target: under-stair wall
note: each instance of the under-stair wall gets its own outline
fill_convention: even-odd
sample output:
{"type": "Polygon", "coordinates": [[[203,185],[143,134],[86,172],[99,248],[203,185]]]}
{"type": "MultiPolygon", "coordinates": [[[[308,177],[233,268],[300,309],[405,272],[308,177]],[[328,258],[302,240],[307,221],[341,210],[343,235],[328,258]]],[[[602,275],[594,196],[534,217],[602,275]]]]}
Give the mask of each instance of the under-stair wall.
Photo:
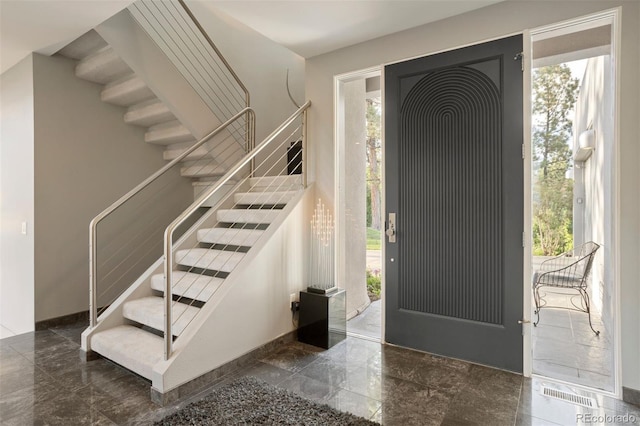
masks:
{"type": "Polygon", "coordinates": [[[206,311],[197,316],[193,325],[185,331],[175,343],[172,360],[159,363],[154,370],[152,388],[170,401],[171,391],[192,380],[294,330],[290,308],[290,294],[296,295],[307,286],[309,256],[308,251],[309,219],[313,213],[315,197],[314,189],[312,185],[303,192],[300,200],[292,203],[292,209],[281,223],[273,223],[243,261],[244,268],[226,279],[216,299],[205,306],[206,311]]]}
{"type": "MultiPolygon", "coordinates": [[[[28,230],[35,233],[35,322],[88,310],[87,282],[88,270],[87,257],[88,223],[94,216],[145,178],[163,166],[162,148],[144,143],[144,128],[125,124],[122,118],[124,108],[101,102],[100,95],[102,85],[78,79],[74,72],[77,62],[58,56],[50,57],[34,54],[35,169],[35,230],[28,230]]],[[[154,206],[158,219],[157,232],[161,235],[167,223],[193,201],[193,190],[190,181],[175,174],[164,181],[165,201],[154,206]]],[[[104,242],[115,247],[114,240],[130,241],[138,224],[150,222],[139,215],[135,205],[127,211],[118,212],[99,231],[110,237],[104,242]]],[[[118,273],[120,285],[126,288],[162,253],[160,245],[154,249],[143,250],[147,258],[123,263],[118,273]]],[[[129,243],[127,249],[116,255],[125,258],[124,252],[145,244],[146,235],[129,243]]],[[[115,254],[107,247],[103,260],[115,254]]]]}

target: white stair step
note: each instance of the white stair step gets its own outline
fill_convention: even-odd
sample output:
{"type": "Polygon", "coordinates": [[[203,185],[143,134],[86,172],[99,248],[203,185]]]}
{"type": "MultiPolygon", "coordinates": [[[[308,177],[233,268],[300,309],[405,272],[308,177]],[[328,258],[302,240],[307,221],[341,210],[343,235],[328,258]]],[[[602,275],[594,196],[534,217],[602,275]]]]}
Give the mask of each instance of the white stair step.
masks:
{"type": "Polygon", "coordinates": [[[149,380],[152,380],[153,369],[155,365],[163,359],[164,349],[164,342],[163,338],[133,326],[127,325],[122,325],[99,332],[92,336],[91,341],[91,349],[105,357],[123,366],[149,380]]]}
{"type": "Polygon", "coordinates": [[[251,188],[251,191],[261,192],[264,188],[269,188],[278,191],[284,191],[288,190],[301,189],[303,184],[301,175],[287,175],[283,176],[274,176],[254,177],[249,179],[249,184],[251,188]]]}
{"type": "Polygon", "coordinates": [[[229,245],[250,247],[254,245],[264,232],[263,230],[228,228],[209,228],[207,229],[201,229],[197,231],[197,240],[200,242],[210,244],[220,244],[229,245]]]}
{"type": "Polygon", "coordinates": [[[175,116],[163,102],[159,98],[155,98],[130,106],[124,116],[124,121],[129,124],[145,127],[150,127],[164,122],[176,120],[175,116]]]}
{"type": "Polygon", "coordinates": [[[117,80],[133,72],[129,67],[116,53],[109,45],[86,57],[79,62],[75,69],[75,75],[79,78],[97,83],[104,84],[117,80]]]}
{"type": "Polygon", "coordinates": [[[210,159],[206,159],[187,163],[180,171],[181,176],[186,177],[204,177],[221,176],[226,173],[226,169],[211,158],[210,159]]]}
{"type": "Polygon", "coordinates": [[[177,264],[190,267],[195,267],[210,270],[226,272],[231,272],[244,257],[244,253],[218,250],[201,248],[181,250],[176,252],[175,256],[177,264]]]}
{"type": "Polygon", "coordinates": [[[275,221],[281,210],[254,209],[221,209],[216,212],[217,219],[219,222],[230,223],[240,223],[263,224],[269,224],[275,221]]]}
{"type": "Polygon", "coordinates": [[[155,125],[149,128],[149,129],[145,134],[145,142],[163,145],[168,145],[176,143],[185,142],[194,140],[193,136],[188,129],[182,125],[179,121],[174,120],[168,122],[155,125]]]}
{"type": "MultiPolygon", "coordinates": [[[[191,299],[207,302],[223,282],[223,279],[209,276],[179,271],[173,271],[172,294],[191,299]]],[[[164,293],[164,274],[158,274],[151,277],[151,288],[157,291],[164,293]]]]}
{"type": "Polygon", "coordinates": [[[153,93],[140,78],[133,74],[108,84],[106,86],[101,93],[101,100],[108,103],[123,106],[130,106],[152,98],[155,96],[153,93]]]}
{"type": "MultiPolygon", "coordinates": [[[[125,302],[123,306],[123,316],[128,319],[150,327],[160,331],[164,331],[164,299],[161,297],[150,296],[125,302]]],[[[196,316],[200,309],[180,302],[173,302],[172,309],[172,335],[179,336],[190,322],[196,316]]]]}
{"type": "Polygon", "coordinates": [[[69,44],[57,52],[58,54],[71,59],[80,60],[101,49],[107,46],[106,42],[96,31],[92,29],[69,44]]]}
{"type": "MultiPolygon", "coordinates": [[[[170,161],[176,158],[181,154],[187,149],[193,145],[193,143],[182,143],[178,144],[174,144],[167,147],[163,152],[163,156],[164,160],[170,161]]],[[[190,161],[194,161],[202,158],[208,156],[208,152],[205,146],[201,146],[182,160],[184,162],[190,161]]]]}
{"type": "Polygon", "coordinates": [[[276,205],[285,204],[296,195],[297,191],[290,191],[270,192],[265,191],[261,192],[238,193],[234,194],[234,200],[236,204],[247,205],[254,205],[258,204],[269,205],[276,205]]]}

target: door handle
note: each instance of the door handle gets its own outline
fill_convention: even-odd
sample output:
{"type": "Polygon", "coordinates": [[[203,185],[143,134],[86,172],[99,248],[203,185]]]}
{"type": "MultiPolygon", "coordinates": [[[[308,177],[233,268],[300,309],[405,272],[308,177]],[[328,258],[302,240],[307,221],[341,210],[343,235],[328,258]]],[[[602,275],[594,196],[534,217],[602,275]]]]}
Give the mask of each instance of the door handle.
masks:
{"type": "Polygon", "coordinates": [[[395,243],[396,241],[396,213],[389,213],[388,225],[388,229],[385,232],[388,238],[388,242],[391,243],[395,243]]]}

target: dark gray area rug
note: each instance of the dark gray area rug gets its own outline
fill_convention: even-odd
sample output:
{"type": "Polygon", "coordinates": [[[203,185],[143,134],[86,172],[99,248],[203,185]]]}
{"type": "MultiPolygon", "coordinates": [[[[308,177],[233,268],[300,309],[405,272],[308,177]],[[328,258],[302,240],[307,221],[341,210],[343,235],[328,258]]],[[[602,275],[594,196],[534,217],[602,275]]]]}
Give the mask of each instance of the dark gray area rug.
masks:
{"type": "Polygon", "coordinates": [[[378,425],[370,420],[347,413],[343,413],[328,406],[319,404],[300,397],[286,390],[268,384],[252,377],[243,377],[213,391],[200,400],[192,403],[159,421],[155,425],[278,425],[378,425]]]}

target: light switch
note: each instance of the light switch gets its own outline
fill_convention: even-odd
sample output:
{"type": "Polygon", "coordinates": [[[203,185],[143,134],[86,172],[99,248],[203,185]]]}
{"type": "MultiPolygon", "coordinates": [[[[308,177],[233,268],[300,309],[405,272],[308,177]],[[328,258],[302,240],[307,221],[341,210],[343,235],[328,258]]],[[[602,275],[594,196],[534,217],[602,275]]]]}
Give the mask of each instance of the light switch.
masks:
{"type": "Polygon", "coordinates": [[[22,226],[21,231],[23,235],[27,235],[27,222],[25,221],[26,222],[22,222],[22,226]]]}

